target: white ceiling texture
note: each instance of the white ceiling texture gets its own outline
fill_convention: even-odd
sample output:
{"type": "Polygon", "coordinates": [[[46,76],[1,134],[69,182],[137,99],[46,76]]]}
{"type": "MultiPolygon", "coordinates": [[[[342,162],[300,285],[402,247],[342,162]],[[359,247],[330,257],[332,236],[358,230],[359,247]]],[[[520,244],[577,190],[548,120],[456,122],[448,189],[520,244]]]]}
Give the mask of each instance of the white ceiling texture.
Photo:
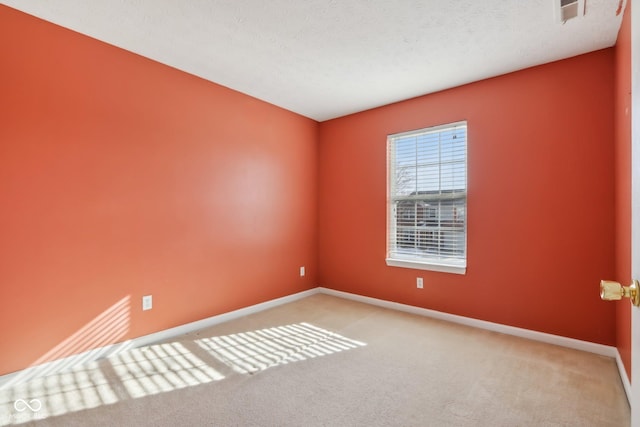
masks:
{"type": "Polygon", "coordinates": [[[622,0],[585,0],[585,15],[561,23],[557,16],[560,0],[183,0],[5,0],[0,3],[233,89],[319,121],[325,120],[604,48],[615,44],[622,17],[622,0]]]}

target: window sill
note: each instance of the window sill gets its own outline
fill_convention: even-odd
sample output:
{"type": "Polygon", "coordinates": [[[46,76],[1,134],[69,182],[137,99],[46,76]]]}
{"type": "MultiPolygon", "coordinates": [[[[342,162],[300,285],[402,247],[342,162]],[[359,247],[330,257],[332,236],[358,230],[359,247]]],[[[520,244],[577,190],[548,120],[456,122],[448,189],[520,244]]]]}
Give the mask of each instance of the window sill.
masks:
{"type": "Polygon", "coordinates": [[[457,274],[466,275],[466,265],[456,265],[440,263],[409,260],[403,260],[388,258],[387,257],[386,262],[387,266],[406,268],[425,270],[449,273],[457,274]]]}

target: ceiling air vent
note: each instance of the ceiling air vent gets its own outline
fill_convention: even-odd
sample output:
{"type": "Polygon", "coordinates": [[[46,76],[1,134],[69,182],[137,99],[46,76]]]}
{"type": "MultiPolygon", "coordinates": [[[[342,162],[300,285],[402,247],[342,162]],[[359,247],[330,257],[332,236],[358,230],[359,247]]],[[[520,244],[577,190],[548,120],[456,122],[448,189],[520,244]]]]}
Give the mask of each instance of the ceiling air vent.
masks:
{"type": "Polygon", "coordinates": [[[584,6],[585,0],[555,0],[556,8],[556,13],[557,19],[560,23],[564,23],[568,20],[578,17],[584,16],[584,6]]]}

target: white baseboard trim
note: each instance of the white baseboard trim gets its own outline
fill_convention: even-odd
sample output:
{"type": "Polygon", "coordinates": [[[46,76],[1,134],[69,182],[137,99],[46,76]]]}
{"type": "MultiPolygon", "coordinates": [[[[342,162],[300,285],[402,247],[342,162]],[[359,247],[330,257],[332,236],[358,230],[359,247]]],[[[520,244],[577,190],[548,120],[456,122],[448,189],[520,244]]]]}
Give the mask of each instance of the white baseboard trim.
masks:
{"type": "Polygon", "coordinates": [[[0,376],[0,390],[23,383],[37,377],[60,373],[77,366],[121,353],[130,349],[149,345],[249,315],[320,293],[386,308],[492,331],[602,355],[615,359],[628,401],[631,396],[631,386],[618,350],[614,347],[525,329],[466,317],[350,293],[321,287],[312,289],[261,303],[143,336],[123,342],[90,350],[86,352],[0,376]]]}
{"type": "Polygon", "coordinates": [[[264,302],[200,320],[161,331],[134,339],[136,344],[134,347],[146,346],[161,341],[174,338],[174,337],[192,332],[246,316],[298,300],[321,292],[317,287],[309,290],[293,294],[264,302]]]}
{"type": "Polygon", "coordinates": [[[101,347],[78,354],[27,368],[19,371],[0,376],[0,390],[26,382],[34,378],[63,372],[77,366],[121,353],[130,349],[149,345],[166,340],[188,333],[253,314],[288,303],[319,293],[319,287],[268,301],[175,327],[122,342],[101,347]]]}
{"type": "Polygon", "coordinates": [[[543,342],[615,358],[618,353],[615,347],[555,335],[496,323],[471,318],[399,303],[393,302],[320,287],[320,293],[326,294],[387,308],[447,321],[473,327],[543,342]]]}
{"type": "Polygon", "coordinates": [[[465,317],[409,305],[373,298],[336,290],[320,287],[319,292],[325,294],[386,308],[460,324],[542,342],[592,353],[613,358],[615,359],[628,402],[631,398],[631,385],[617,347],[599,344],[561,336],[525,329],[486,321],[465,317]]]}
{"type": "Polygon", "coordinates": [[[616,356],[615,358],[619,373],[625,392],[627,400],[630,406],[631,398],[631,387],[630,380],[628,376],[623,362],[619,352],[616,348],[616,356]]]}

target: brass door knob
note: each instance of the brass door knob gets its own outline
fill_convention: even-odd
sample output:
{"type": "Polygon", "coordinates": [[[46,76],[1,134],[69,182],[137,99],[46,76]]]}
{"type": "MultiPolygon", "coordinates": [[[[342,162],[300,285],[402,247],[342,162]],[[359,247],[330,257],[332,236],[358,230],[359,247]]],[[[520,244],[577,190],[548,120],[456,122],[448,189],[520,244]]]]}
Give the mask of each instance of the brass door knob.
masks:
{"type": "Polygon", "coordinates": [[[625,297],[630,298],[631,303],[635,306],[640,306],[640,296],[639,283],[637,280],[633,280],[630,286],[622,286],[620,283],[613,281],[602,280],[600,284],[600,296],[602,300],[619,300],[625,297]]]}

